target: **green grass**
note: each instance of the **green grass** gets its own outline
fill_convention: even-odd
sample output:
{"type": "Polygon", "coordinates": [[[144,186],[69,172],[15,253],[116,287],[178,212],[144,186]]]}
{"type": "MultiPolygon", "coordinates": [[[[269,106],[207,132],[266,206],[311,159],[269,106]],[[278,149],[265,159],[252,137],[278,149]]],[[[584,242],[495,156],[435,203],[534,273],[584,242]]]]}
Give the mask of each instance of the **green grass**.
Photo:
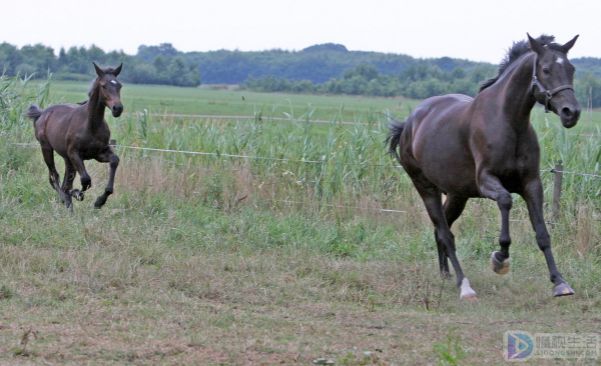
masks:
{"type": "MultiPolygon", "coordinates": [[[[184,88],[165,86],[127,84],[122,89],[122,101],[126,107],[126,112],[132,113],[146,109],[152,113],[240,116],[252,116],[259,112],[266,117],[286,118],[291,115],[297,118],[312,112],[311,119],[330,121],[359,121],[366,122],[368,115],[374,111],[388,110],[395,116],[412,109],[417,102],[393,98],[383,99],[348,96],[331,96],[257,93],[252,91],[214,89],[210,87],[192,88],[184,88]]],[[[83,101],[90,85],[84,83],[66,82],[53,82],[52,100],[73,103],[83,101]]]]}
{"type": "MultiPolygon", "coordinates": [[[[437,256],[429,218],[407,177],[385,153],[386,119],[377,113],[393,109],[398,100],[243,94],[247,103],[256,99],[263,110],[278,111],[286,98],[292,101],[282,112],[303,116],[310,99],[312,114],[302,122],[273,120],[280,112],[259,118],[229,120],[145,115],[143,109],[152,110],[161,97],[174,103],[157,113],[201,114],[202,100],[214,100],[215,114],[229,115],[245,109],[240,92],[125,85],[122,96],[129,114],[109,121],[119,145],[245,155],[289,160],[270,160],[175,154],[117,148],[121,159],[114,194],[102,210],[93,209],[94,196],[102,194],[109,167],[93,162],[86,163],[94,183],[84,202],[76,202],[73,215],[60,205],[47,180],[47,170],[38,149],[11,144],[32,141],[31,122],[20,117],[28,102],[80,101],[87,90],[87,84],[52,84],[50,101],[12,85],[10,114],[1,109],[0,170],[0,314],[0,364],[139,364],[309,364],[318,359],[333,360],[337,365],[466,364],[502,365],[502,334],[508,330],[554,333],[588,333],[601,331],[600,239],[598,179],[567,175],[560,216],[551,232],[558,266],[577,293],[570,298],[553,298],[544,259],[537,247],[524,204],[517,199],[512,215],[512,269],[506,277],[492,273],[487,259],[497,246],[500,223],[495,202],[473,199],[454,228],[461,263],[481,301],[475,305],[460,303],[453,281],[442,281],[437,273],[437,256]],[[340,125],[341,116],[360,125],[340,125]],[[322,118],[333,123],[310,123],[322,118]],[[302,159],[325,163],[303,163],[302,159]],[[381,208],[406,212],[385,212],[381,208]]],[[[554,116],[540,114],[535,122],[544,148],[543,169],[563,157],[567,170],[594,173],[599,156],[596,140],[565,133],[554,116]]],[[[581,123],[586,130],[594,129],[597,111],[581,123]]],[[[556,360],[534,360],[531,364],[573,364],[556,360]]],[[[409,112],[409,102],[402,101],[404,109],[394,113],[399,119],[409,112]]],[[[551,187],[551,174],[543,175],[545,187],[551,187]]]]}

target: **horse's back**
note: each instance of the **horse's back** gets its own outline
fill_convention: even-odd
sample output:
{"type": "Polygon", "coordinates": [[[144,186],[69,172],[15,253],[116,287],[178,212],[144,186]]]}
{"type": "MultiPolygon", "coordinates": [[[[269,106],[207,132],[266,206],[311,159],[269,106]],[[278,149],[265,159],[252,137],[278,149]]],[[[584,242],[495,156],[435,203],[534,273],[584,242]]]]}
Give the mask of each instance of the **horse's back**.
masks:
{"type": "Polygon", "coordinates": [[[456,120],[458,115],[464,112],[469,106],[474,99],[466,95],[460,94],[447,94],[447,95],[431,97],[425,100],[418,105],[410,117],[410,119],[414,120],[413,124],[418,124],[426,123],[430,124],[445,120],[456,120]]]}
{"type": "Polygon", "coordinates": [[[420,104],[409,117],[401,141],[401,162],[411,175],[411,170],[416,174],[422,174],[429,180],[444,191],[458,192],[467,196],[479,195],[474,180],[466,179],[452,179],[453,176],[465,177],[474,176],[475,165],[469,148],[470,120],[469,116],[473,98],[460,94],[450,94],[426,99],[420,104]]]}
{"type": "Polygon", "coordinates": [[[69,130],[70,122],[74,113],[78,106],[71,104],[54,104],[56,105],[51,105],[44,109],[39,117],[34,123],[35,135],[40,143],[47,143],[61,155],[66,154],[65,146],[64,142],[65,136],[69,130]]]}

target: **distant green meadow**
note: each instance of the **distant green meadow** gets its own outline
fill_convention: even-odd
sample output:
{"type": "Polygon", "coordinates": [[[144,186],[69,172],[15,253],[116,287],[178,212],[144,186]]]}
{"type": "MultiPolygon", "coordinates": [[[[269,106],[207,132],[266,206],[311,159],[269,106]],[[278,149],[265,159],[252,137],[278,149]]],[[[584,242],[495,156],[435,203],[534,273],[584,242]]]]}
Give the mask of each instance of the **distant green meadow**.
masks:
{"type": "MultiPolygon", "coordinates": [[[[128,113],[145,110],[156,113],[238,116],[252,116],[259,112],[266,117],[286,117],[291,114],[297,118],[315,110],[309,118],[330,121],[340,120],[366,122],[370,113],[388,110],[393,116],[406,115],[418,102],[396,98],[368,98],[352,96],[334,96],[270,93],[260,93],[229,88],[225,86],[203,86],[199,88],[183,88],[166,86],[125,84],[122,90],[122,100],[128,113]]],[[[72,103],[80,102],[85,98],[90,84],[82,83],[57,81],[52,83],[51,100],[72,103]]]]}

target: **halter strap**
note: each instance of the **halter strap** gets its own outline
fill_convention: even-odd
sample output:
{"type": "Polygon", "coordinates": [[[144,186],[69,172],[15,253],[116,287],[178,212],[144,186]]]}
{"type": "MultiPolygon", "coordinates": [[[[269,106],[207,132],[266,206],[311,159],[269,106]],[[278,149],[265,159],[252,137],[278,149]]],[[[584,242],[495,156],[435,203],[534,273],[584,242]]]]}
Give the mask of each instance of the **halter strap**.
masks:
{"type": "Polygon", "coordinates": [[[537,65],[538,55],[534,59],[533,71],[532,84],[531,89],[532,87],[532,92],[536,99],[536,94],[533,87],[539,87],[539,94],[545,94],[545,102],[544,104],[545,108],[545,112],[548,113],[550,109],[549,108],[549,102],[553,96],[561,91],[568,89],[574,90],[573,85],[563,85],[555,88],[551,90],[547,90],[540,82],[537,77],[537,65]]]}

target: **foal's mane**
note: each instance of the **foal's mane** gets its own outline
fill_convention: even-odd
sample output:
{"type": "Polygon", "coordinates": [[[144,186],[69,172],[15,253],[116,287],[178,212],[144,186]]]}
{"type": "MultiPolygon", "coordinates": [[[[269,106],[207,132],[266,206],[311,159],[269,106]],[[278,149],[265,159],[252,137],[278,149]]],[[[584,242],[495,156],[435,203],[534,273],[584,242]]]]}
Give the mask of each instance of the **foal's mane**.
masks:
{"type": "MultiPolygon", "coordinates": [[[[531,51],[528,41],[524,40],[518,42],[514,42],[511,48],[507,51],[506,55],[499,65],[499,71],[496,77],[485,80],[481,85],[479,91],[480,92],[492,85],[501,77],[508,67],[525,54],[531,51]]],[[[560,50],[561,45],[554,43],[555,36],[543,34],[536,39],[540,44],[554,50],[560,50]]]]}

